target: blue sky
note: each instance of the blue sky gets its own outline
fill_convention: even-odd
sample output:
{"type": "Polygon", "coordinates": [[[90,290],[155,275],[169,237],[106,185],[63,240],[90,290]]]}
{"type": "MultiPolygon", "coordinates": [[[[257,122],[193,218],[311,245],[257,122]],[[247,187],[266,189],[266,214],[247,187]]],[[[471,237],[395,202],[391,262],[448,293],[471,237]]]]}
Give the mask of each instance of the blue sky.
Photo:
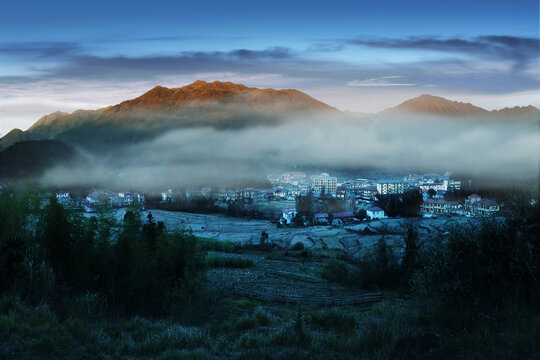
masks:
{"type": "Polygon", "coordinates": [[[197,79],[235,81],[258,87],[297,88],[341,109],[363,112],[376,112],[422,93],[429,93],[478,104],[490,109],[513,105],[540,105],[539,34],[539,1],[393,1],[228,1],[96,1],[89,2],[67,1],[20,1],[3,4],[0,14],[0,135],[15,127],[25,129],[43,114],[57,110],[72,111],[78,108],[97,108],[136,96],[157,84],[172,87],[182,86],[197,79]]]}

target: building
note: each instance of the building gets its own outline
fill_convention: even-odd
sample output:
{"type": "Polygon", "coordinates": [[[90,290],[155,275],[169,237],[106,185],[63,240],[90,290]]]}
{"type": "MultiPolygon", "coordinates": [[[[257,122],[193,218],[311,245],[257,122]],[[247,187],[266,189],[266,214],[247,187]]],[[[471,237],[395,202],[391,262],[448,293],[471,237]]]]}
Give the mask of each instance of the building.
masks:
{"type": "Polygon", "coordinates": [[[315,224],[328,224],[328,217],[329,219],[328,213],[315,213],[314,216],[314,220],[315,224]]]}
{"type": "Polygon", "coordinates": [[[465,209],[472,212],[473,210],[473,205],[477,202],[481,200],[481,196],[477,194],[470,194],[465,200],[465,209]]]}
{"type": "Polygon", "coordinates": [[[386,216],[384,212],[384,210],[377,206],[374,206],[366,210],[367,217],[371,219],[381,219],[386,218],[386,216]]]}
{"type": "Polygon", "coordinates": [[[452,214],[457,213],[461,206],[457,201],[451,201],[432,199],[426,199],[421,206],[421,212],[425,213],[438,214],[452,214]]]}
{"type": "Polygon", "coordinates": [[[56,193],[56,196],[58,203],[64,206],[68,206],[70,204],[71,200],[71,198],[69,192],[64,191],[60,191],[56,193]]]}
{"type": "Polygon", "coordinates": [[[354,215],[354,213],[350,211],[346,212],[332,213],[332,225],[341,225],[347,223],[349,223],[355,220],[354,215]]]}
{"type": "Polygon", "coordinates": [[[335,195],[337,190],[337,178],[331,176],[327,173],[321,173],[323,174],[311,176],[311,189],[315,195],[320,195],[323,193],[333,195],[335,195]]]}
{"type": "Polygon", "coordinates": [[[282,216],[282,222],[286,224],[291,224],[291,223],[296,216],[297,216],[298,212],[296,209],[287,209],[283,211],[282,216]]]}
{"type": "Polygon", "coordinates": [[[490,216],[494,215],[499,212],[499,206],[495,201],[490,199],[485,198],[475,202],[473,205],[473,212],[478,215],[483,216],[490,216]]]}
{"type": "Polygon", "coordinates": [[[385,181],[381,181],[377,182],[377,193],[382,195],[399,194],[403,194],[405,191],[405,184],[403,181],[397,180],[383,180],[385,181]]]}
{"type": "Polygon", "coordinates": [[[457,180],[448,179],[443,181],[446,187],[445,191],[451,192],[453,191],[457,191],[461,190],[461,181],[457,180]]]}

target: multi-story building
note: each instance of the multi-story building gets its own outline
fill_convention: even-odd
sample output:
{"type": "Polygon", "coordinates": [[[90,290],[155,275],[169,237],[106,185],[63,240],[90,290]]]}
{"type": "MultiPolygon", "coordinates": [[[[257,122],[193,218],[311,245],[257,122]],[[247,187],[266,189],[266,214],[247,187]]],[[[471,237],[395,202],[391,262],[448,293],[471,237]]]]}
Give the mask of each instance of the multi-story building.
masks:
{"type": "Polygon", "coordinates": [[[456,213],[462,206],[456,201],[437,200],[433,199],[426,199],[421,206],[421,212],[427,213],[440,214],[449,214],[456,213]]]}
{"type": "Polygon", "coordinates": [[[315,195],[319,195],[323,193],[328,194],[335,195],[337,190],[337,178],[331,176],[327,173],[321,173],[323,174],[311,176],[311,189],[315,195]]]}
{"type": "Polygon", "coordinates": [[[397,194],[403,194],[405,191],[405,184],[403,181],[397,180],[385,180],[377,182],[377,193],[382,195],[397,194]]]}

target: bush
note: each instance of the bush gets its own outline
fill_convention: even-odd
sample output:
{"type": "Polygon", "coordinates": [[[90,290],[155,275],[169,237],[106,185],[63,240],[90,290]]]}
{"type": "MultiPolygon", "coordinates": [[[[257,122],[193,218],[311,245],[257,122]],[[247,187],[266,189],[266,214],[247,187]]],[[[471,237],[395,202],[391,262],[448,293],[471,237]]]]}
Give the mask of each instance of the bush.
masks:
{"type": "Polygon", "coordinates": [[[321,270],[320,275],[329,282],[331,283],[350,284],[349,266],[344,261],[333,259],[332,258],[329,262],[322,266],[321,270]]]}

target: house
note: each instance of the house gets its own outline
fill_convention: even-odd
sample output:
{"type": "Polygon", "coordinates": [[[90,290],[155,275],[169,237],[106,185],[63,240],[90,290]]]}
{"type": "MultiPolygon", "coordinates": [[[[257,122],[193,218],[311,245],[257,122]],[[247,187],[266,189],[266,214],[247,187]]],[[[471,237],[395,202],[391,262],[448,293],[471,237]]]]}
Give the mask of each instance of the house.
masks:
{"type": "Polygon", "coordinates": [[[485,198],[474,202],[473,207],[473,212],[478,215],[485,216],[490,216],[494,215],[499,212],[499,206],[496,201],[489,199],[485,198]]]}
{"type": "Polygon", "coordinates": [[[292,209],[285,209],[282,214],[282,219],[281,221],[286,224],[291,224],[292,220],[295,218],[298,213],[299,212],[295,209],[291,208],[292,209]]]}
{"type": "Polygon", "coordinates": [[[332,213],[332,225],[341,225],[352,222],[354,219],[354,213],[351,211],[346,212],[332,213]]]}
{"type": "Polygon", "coordinates": [[[97,204],[100,200],[100,193],[96,191],[95,191],[91,193],[90,193],[86,196],[86,200],[90,205],[97,204]]]}
{"type": "Polygon", "coordinates": [[[473,207],[473,204],[481,200],[481,196],[477,194],[470,194],[465,200],[465,206],[467,210],[472,211],[473,207]]]}
{"type": "Polygon", "coordinates": [[[367,217],[371,219],[381,219],[386,218],[386,216],[384,212],[384,210],[377,206],[374,206],[366,210],[367,217]]]}
{"type": "Polygon", "coordinates": [[[58,203],[65,206],[68,205],[71,200],[69,192],[61,191],[60,191],[56,193],[56,196],[58,203]]]}
{"type": "Polygon", "coordinates": [[[174,201],[174,193],[172,189],[170,189],[166,191],[161,193],[162,201],[163,202],[167,202],[174,201]]]}
{"type": "Polygon", "coordinates": [[[328,224],[328,217],[329,217],[328,213],[315,213],[314,216],[314,220],[315,224],[328,224]]]}

